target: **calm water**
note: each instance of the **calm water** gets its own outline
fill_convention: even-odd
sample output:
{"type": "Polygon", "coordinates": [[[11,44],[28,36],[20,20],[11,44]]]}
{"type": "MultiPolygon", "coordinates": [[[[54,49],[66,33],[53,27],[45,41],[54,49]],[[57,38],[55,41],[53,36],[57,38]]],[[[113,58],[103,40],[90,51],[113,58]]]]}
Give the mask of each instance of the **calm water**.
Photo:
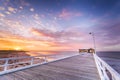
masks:
{"type": "Polygon", "coordinates": [[[120,73],[120,52],[97,52],[98,56],[100,57],[106,62],[119,73],[120,73]]]}
{"type": "Polygon", "coordinates": [[[120,52],[97,52],[98,56],[102,58],[109,58],[120,59],[120,52]]]}
{"type": "Polygon", "coordinates": [[[33,51],[21,51],[23,52],[19,51],[18,52],[16,51],[8,51],[10,52],[6,51],[8,52],[4,51],[6,52],[2,51],[0,53],[0,58],[5,58],[12,57],[16,57],[29,56],[40,56],[38,57],[42,56],[46,56],[48,60],[49,58],[49,60],[52,59],[50,60],[58,59],[70,56],[77,54],[78,54],[78,51],[38,51],[40,52],[36,51],[37,52],[33,51]]]}

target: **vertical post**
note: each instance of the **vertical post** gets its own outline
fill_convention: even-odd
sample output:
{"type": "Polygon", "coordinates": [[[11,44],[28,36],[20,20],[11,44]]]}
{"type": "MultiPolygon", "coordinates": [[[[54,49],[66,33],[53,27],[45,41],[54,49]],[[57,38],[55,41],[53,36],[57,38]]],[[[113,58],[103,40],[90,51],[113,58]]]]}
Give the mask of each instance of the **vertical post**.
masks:
{"type": "Polygon", "coordinates": [[[96,55],[96,47],[95,36],[93,32],[88,33],[91,34],[93,38],[93,41],[95,53],[96,55]]]}
{"type": "Polygon", "coordinates": [[[47,62],[47,57],[45,55],[45,62],[47,62]]]}
{"type": "Polygon", "coordinates": [[[33,65],[34,57],[31,57],[31,65],[33,65]]]}
{"type": "Polygon", "coordinates": [[[106,80],[109,80],[109,78],[107,74],[105,66],[103,66],[103,71],[104,75],[102,76],[104,76],[106,80]]]}
{"type": "Polygon", "coordinates": [[[5,59],[4,70],[5,72],[7,70],[8,64],[9,59],[5,59]]]}

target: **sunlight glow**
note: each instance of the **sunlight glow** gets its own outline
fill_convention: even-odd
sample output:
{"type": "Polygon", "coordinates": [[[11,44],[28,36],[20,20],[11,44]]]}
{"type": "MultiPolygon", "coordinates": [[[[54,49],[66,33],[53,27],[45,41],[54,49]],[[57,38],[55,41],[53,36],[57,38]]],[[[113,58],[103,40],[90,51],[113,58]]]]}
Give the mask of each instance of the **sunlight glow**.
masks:
{"type": "Polygon", "coordinates": [[[23,48],[19,47],[15,47],[14,49],[17,50],[21,50],[23,48]]]}

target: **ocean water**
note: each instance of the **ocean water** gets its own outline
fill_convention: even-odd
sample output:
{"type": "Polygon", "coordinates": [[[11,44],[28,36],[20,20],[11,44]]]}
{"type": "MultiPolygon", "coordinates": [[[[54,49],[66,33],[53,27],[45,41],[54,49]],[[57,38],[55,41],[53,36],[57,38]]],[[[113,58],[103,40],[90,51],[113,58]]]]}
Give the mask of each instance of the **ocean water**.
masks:
{"type": "Polygon", "coordinates": [[[111,58],[120,59],[120,52],[97,52],[97,55],[102,58],[111,58]]]}
{"type": "Polygon", "coordinates": [[[97,55],[101,58],[113,68],[119,73],[120,73],[120,52],[97,52],[97,55]]]}
{"type": "MultiPolygon", "coordinates": [[[[79,52],[77,51],[0,51],[0,58],[15,57],[30,56],[55,56],[59,57],[70,56],[75,54],[79,54],[79,52]]],[[[97,55],[102,58],[102,59],[106,61],[106,59],[113,59],[120,60],[120,52],[97,52],[97,55]]]]}
{"type": "Polygon", "coordinates": [[[78,51],[0,51],[0,58],[14,57],[18,57],[27,56],[60,56],[58,57],[63,56],[70,56],[76,54],[78,54],[78,51]]]}

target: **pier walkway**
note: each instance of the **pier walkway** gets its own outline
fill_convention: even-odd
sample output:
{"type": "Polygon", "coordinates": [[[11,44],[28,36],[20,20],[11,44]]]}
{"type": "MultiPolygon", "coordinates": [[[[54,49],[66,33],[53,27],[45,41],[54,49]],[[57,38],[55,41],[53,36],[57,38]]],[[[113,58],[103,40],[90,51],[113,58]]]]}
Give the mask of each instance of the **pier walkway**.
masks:
{"type": "Polygon", "coordinates": [[[34,67],[18,71],[3,75],[0,76],[0,80],[100,80],[100,79],[97,68],[96,69],[96,65],[92,54],[85,53],[83,54],[82,52],[82,54],[68,58],[52,62],[41,65],[34,67]]]}

